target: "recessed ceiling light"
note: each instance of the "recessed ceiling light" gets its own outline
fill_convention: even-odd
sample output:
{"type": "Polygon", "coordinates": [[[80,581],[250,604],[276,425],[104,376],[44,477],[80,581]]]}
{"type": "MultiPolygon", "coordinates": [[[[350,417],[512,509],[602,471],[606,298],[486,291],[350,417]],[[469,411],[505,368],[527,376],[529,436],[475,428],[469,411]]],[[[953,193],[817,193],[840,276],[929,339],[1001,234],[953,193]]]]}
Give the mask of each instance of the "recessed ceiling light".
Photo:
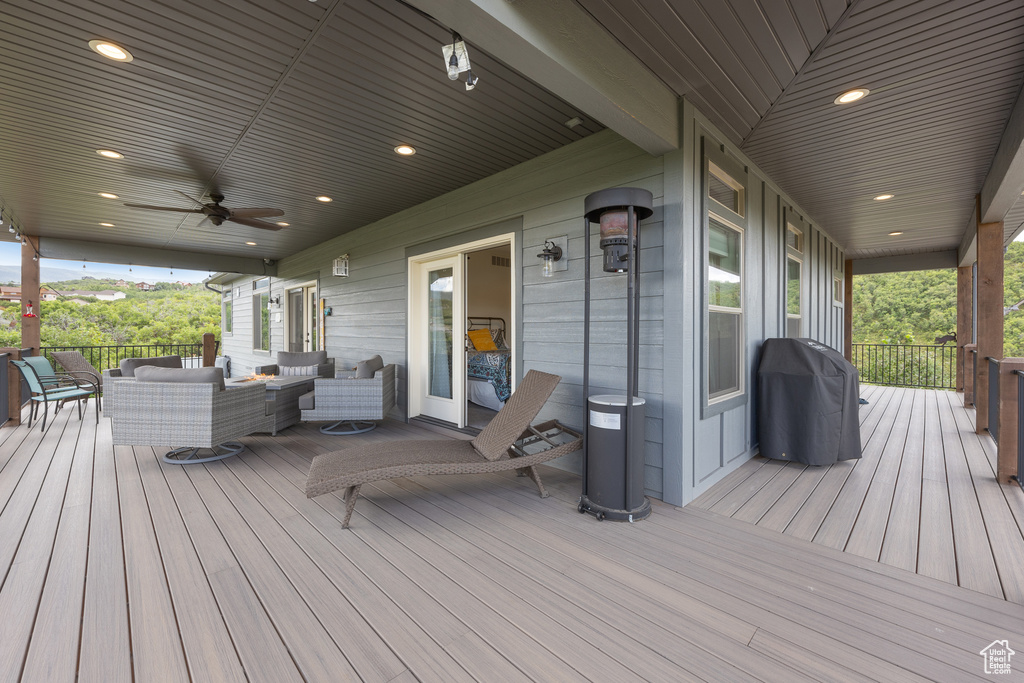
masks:
{"type": "Polygon", "coordinates": [[[245,244],[251,246],[256,246],[257,244],[256,242],[252,241],[246,241],[245,244]]]}
{"type": "Polygon", "coordinates": [[[276,224],[283,227],[288,227],[290,224],[287,222],[282,221],[278,221],[276,224]]]}
{"type": "Polygon", "coordinates": [[[109,59],[122,62],[129,62],[133,61],[133,57],[131,53],[124,48],[108,41],[100,40],[90,40],[88,44],[91,49],[101,55],[109,59]]]}
{"type": "Polygon", "coordinates": [[[124,155],[116,151],[103,149],[98,149],[100,150],[96,150],[97,154],[98,154],[107,158],[116,159],[120,159],[124,158],[124,155]]]}
{"type": "Polygon", "coordinates": [[[893,198],[895,196],[892,194],[879,194],[872,199],[875,201],[883,201],[888,200],[893,198]]]}
{"type": "Polygon", "coordinates": [[[859,100],[868,95],[870,91],[864,88],[859,88],[847,91],[835,98],[834,103],[838,105],[851,103],[859,100]]]}
{"type": "Polygon", "coordinates": [[[415,154],[416,152],[415,148],[409,145],[400,145],[394,148],[394,150],[397,154],[401,155],[408,156],[415,154]]]}
{"type": "Polygon", "coordinates": [[[327,203],[333,201],[331,197],[325,195],[321,195],[316,197],[316,200],[322,202],[327,203]]]}
{"type": "Polygon", "coordinates": [[[114,224],[106,222],[102,222],[98,225],[105,227],[115,227],[114,224]]]}
{"type": "Polygon", "coordinates": [[[903,231],[894,231],[887,234],[890,236],[898,236],[903,234],[903,231]]]}
{"type": "Polygon", "coordinates": [[[112,193],[104,192],[100,192],[102,193],[98,193],[100,197],[111,199],[117,199],[120,197],[117,195],[112,193]]]}

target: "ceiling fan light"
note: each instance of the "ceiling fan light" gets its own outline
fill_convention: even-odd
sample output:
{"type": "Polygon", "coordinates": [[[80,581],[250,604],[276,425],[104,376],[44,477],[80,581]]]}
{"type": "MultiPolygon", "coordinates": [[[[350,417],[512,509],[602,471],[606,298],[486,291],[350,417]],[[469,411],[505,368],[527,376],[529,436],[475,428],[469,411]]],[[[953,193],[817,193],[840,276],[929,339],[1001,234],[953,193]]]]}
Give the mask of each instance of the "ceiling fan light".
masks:
{"type": "Polygon", "coordinates": [[[123,62],[129,62],[133,61],[133,55],[126,49],[108,41],[100,40],[90,40],[88,44],[91,49],[101,55],[111,60],[123,62]]]}

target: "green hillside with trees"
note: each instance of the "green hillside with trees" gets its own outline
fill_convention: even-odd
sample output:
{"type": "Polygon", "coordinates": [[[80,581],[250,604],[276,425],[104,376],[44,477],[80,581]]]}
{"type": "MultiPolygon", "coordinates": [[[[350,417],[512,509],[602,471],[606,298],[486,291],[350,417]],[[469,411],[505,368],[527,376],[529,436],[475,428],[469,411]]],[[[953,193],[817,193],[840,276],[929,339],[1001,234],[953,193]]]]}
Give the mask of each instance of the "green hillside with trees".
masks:
{"type": "MultiPolygon", "coordinates": [[[[933,344],[936,338],[956,331],[956,271],[952,269],[935,270],[855,276],[853,288],[853,342],[872,344],[933,344]]],[[[1024,242],[1013,242],[1006,252],[1004,275],[1004,307],[1014,306],[1024,298],[1024,242]]],[[[1010,311],[1005,318],[1004,356],[1024,357],[1024,303],[1021,311],[1010,311]]]]}
{"type": "MultiPolygon", "coordinates": [[[[200,284],[186,287],[176,283],[157,283],[154,290],[143,292],[131,287],[115,287],[116,280],[90,279],[56,283],[52,287],[59,292],[77,290],[81,292],[111,290],[125,292],[126,298],[113,301],[100,300],[86,296],[64,296],[55,301],[41,302],[41,346],[85,346],[169,344],[198,343],[204,333],[211,332],[220,340],[220,298],[200,284]]],[[[0,346],[20,346],[20,322],[21,310],[19,302],[0,302],[0,346]]]]}

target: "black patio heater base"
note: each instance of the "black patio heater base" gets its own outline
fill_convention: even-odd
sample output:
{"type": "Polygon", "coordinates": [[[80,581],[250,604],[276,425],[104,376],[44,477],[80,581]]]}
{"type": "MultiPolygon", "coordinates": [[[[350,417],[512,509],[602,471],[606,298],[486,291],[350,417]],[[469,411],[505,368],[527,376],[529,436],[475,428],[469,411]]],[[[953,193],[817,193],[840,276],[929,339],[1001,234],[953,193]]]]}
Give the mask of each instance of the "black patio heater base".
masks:
{"type": "Polygon", "coordinates": [[[589,500],[586,495],[582,495],[576,509],[582,514],[586,513],[594,515],[599,522],[606,519],[614,521],[626,521],[631,523],[645,519],[651,514],[652,508],[649,500],[645,497],[641,505],[633,510],[619,510],[599,505],[589,500]]]}

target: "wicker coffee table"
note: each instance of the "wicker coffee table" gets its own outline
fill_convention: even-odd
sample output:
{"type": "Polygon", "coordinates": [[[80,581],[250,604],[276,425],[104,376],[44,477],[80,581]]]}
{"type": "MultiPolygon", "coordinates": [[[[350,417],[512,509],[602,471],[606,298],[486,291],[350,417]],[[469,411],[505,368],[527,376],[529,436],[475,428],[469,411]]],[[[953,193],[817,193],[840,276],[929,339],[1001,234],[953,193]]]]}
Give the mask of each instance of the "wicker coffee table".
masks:
{"type": "Polygon", "coordinates": [[[275,422],[274,427],[274,433],[299,422],[301,416],[298,404],[299,397],[314,389],[315,376],[273,376],[268,379],[254,379],[246,377],[230,378],[225,380],[225,386],[229,389],[248,385],[254,382],[264,383],[266,387],[266,400],[274,405],[275,422]]]}

